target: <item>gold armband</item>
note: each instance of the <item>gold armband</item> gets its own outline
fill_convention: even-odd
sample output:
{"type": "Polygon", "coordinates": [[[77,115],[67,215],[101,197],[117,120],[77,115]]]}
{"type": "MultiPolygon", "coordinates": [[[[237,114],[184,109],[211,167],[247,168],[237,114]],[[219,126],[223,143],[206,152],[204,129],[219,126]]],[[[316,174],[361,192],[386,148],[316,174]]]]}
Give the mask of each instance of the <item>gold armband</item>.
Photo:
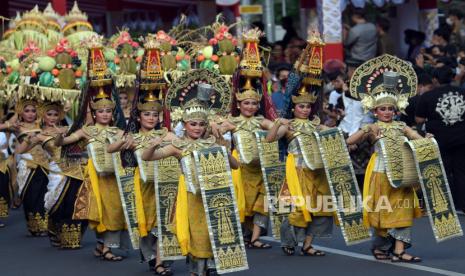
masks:
{"type": "Polygon", "coordinates": [[[371,132],[371,129],[369,125],[365,125],[360,129],[365,133],[363,134],[367,134],[371,132]]]}

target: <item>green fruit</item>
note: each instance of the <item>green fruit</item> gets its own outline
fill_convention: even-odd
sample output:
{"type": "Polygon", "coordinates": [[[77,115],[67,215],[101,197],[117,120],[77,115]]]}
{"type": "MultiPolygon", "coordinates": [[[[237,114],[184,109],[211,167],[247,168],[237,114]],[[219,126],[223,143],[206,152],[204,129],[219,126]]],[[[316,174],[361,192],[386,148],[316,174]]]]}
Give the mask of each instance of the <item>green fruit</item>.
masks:
{"type": "Polygon", "coordinates": [[[115,63],[111,61],[110,63],[109,61],[107,65],[111,72],[112,71],[114,73],[116,72],[116,68],[117,68],[115,63]]]}
{"type": "Polygon", "coordinates": [[[128,57],[121,59],[120,66],[120,71],[124,73],[135,74],[137,71],[137,65],[135,61],[131,58],[128,57]]]}
{"type": "Polygon", "coordinates": [[[19,70],[20,66],[19,60],[18,59],[14,59],[10,61],[8,65],[14,70],[12,71],[15,71],[19,70]]]}
{"type": "Polygon", "coordinates": [[[39,69],[45,72],[49,72],[50,71],[55,67],[56,63],[55,59],[51,57],[45,56],[46,57],[41,57],[38,62],[38,65],[39,69]]]}
{"type": "Polygon", "coordinates": [[[172,55],[164,55],[161,60],[162,64],[163,71],[164,70],[168,70],[177,68],[176,67],[176,58],[172,55]]]}
{"type": "Polygon", "coordinates": [[[64,69],[60,70],[60,72],[58,76],[60,89],[61,88],[64,89],[72,89],[75,87],[76,81],[75,77],[74,72],[72,69],[66,68],[68,69],[64,69]]]}
{"type": "Polygon", "coordinates": [[[223,40],[218,42],[219,48],[221,52],[231,53],[234,49],[235,48],[233,44],[230,40],[226,39],[223,40]]]}
{"type": "Polygon", "coordinates": [[[49,72],[42,72],[44,73],[40,74],[39,81],[40,86],[49,87],[53,84],[54,79],[53,75],[49,72]]]}
{"type": "Polygon", "coordinates": [[[178,50],[176,56],[182,57],[181,58],[185,56],[185,53],[183,49],[178,47],[178,50]]]}
{"type": "Polygon", "coordinates": [[[182,71],[187,71],[189,68],[189,61],[184,59],[182,60],[178,63],[178,69],[182,71]]]}
{"type": "Polygon", "coordinates": [[[164,43],[161,43],[160,47],[161,51],[166,52],[172,51],[171,50],[172,46],[171,44],[167,42],[162,42],[164,43]]]}
{"type": "Polygon", "coordinates": [[[209,46],[205,47],[202,51],[203,54],[206,59],[211,59],[211,58],[213,54],[213,48],[212,46],[209,46]]]}
{"type": "Polygon", "coordinates": [[[220,57],[219,62],[219,70],[221,74],[228,75],[232,75],[236,69],[237,67],[237,62],[235,58],[233,56],[229,55],[228,56],[224,56],[220,57]]]}
{"type": "Polygon", "coordinates": [[[202,62],[201,62],[200,66],[201,68],[212,69],[214,68],[215,62],[214,62],[211,60],[206,60],[202,62]]]}
{"type": "Polygon", "coordinates": [[[72,62],[72,57],[67,53],[58,53],[56,57],[56,63],[63,64],[71,64],[72,62]]]}
{"type": "Polygon", "coordinates": [[[115,59],[116,55],[116,50],[107,48],[107,49],[104,50],[104,56],[106,60],[114,61],[113,60],[115,59]]]}
{"type": "Polygon", "coordinates": [[[139,48],[137,51],[136,56],[142,56],[144,53],[144,49],[143,48],[139,48]]]}

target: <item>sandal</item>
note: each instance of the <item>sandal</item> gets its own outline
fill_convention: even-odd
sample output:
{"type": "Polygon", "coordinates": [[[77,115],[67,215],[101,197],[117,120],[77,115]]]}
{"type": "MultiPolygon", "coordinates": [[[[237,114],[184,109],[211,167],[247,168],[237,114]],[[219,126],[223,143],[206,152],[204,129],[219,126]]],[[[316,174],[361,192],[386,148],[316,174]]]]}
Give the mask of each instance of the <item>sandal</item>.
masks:
{"type": "Polygon", "coordinates": [[[206,274],[208,276],[218,276],[217,270],[215,269],[207,269],[206,274]]]}
{"type": "Polygon", "coordinates": [[[165,268],[163,265],[164,264],[160,264],[156,266],[155,266],[154,270],[154,274],[156,275],[169,276],[173,275],[173,274],[170,270],[165,268]],[[162,268],[162,270],[159,270],[159,268],[162,268]]]}
{"type": "Polygon", "coordinates": [[[301,252],[301,256],[314,256],[321,257],[326,255],[325,252],[318,250],[314,249],[313,247],[314,246],[308,246],[310,247],[304,248],[302,246],[301,252]],[[311,252],[308,251],[312,249],[315,251],[311,252]]]}
{"type": "Polygon", "coordinates": [[[0,221],[0,228],[4,228],[6,226],[5,223],[4,223],[0,221]]]}
{"type": "Polygon", "coordinates": [[[285,246],[281,247],[282,251],[288,256],[291,256],[295,254],[295,248],[293,247],[292,247],[285,246]]]}
{"type": "Polygon", "coordinates": [[[409,258],[407,259],[402,257],[407,253],[404,251],[398,254],[393,252],[393,257],[391,258],[391,262],[398,263],[396,262],[413,263],[418,263],[422,261],[422,259],[421,258],[416,256],[412,256],[409,258]]]}
{"type": "Polygon", "coordinates": [[[381,249],[373,249],[371,250],[373,257],[377,260],[390,260],[391,258],[389,251],[379,250],[381,249]]]}
{"type": "Polygon", "coordinates": [[[269,249],[273,247],[269,244],[261,242],[259,239],[257,239],[252,241],[251,241],[249,245],[249,248],[252,249],[269,249]],[[262,243],[260,245],[256,245],[257,241],[258,242],[262,243]]]}
{"type": "Polygon", "coordinates": [[[102,251],[102,260],[114,262],[122,261],[123,259],[123,257],[121,256],[114,255],[111,250],[111,249],[106,250],[108,251],[102,251]]]}
{"type": "Polygon", "coordinates": [[[102,246],[103,248],[104,243],[100,241],[97,241],[97,244],[93,252],[94,256],[97,258],[102,257],[103,253],[102,250],[102,246]]]}

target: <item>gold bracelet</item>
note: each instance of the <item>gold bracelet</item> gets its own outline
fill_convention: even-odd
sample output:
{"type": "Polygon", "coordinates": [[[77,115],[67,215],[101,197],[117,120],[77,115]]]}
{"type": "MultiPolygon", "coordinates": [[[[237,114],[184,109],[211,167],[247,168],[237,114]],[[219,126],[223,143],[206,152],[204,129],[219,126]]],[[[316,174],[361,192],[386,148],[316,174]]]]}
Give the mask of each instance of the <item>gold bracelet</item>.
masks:
{"type": "Polygon", "coordinates": [[[8,121],[5,122],[6,126],[6,129],[9,129],[11,126],[10,122],[8,121]]]}
{"type": "Polygon", "coordinates": [[[365,125],[360,129],[365,133],[363,134],[367,134],[371,132],[371,130],[369,126],[370,125],[365,125]]]}
{"type": "Polygon", "coordinates": [[[69,136],[72,137],[78,141],[80,140],[80,137],[74,132],[69,136]]]}
{"type": "Polygon", "coordinates": [[[274,125],[280,125],[278,126],[282,125],[281,119],[279,118],[277,118],[276,120],[275,118],[274,125]]]}

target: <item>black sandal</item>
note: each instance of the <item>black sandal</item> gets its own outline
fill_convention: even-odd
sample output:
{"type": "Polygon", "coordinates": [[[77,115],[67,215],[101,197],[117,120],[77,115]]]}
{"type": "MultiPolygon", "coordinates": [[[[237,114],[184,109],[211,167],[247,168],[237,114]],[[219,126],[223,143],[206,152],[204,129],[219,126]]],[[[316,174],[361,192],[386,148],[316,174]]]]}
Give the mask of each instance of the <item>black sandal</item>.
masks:
{"type": "Polygon", "coordinates": [[[107,251],[102,252],[102,260],[114,262],[118,262],[123,260],[123,257],[121,256],[114,255],[111,250],[112,249],[108,249],[107,251]]]}
{"type": "Polygon", "coordinates": [[[100,241],[97,241],[97,244],[93,252],[94,256],[94,257],[98,258],[102,257],[103,253],[101,248],[100,247],[104,248],[103,247],[104,243],[100,241]]]}
{"type": "Polygon", "coordinates": [[[269,244],[265,243],[262,242],[258,239],[251,241],[249,245],[249,248],[252,249],[270,249],[273,247],[269,244]],[[256,243],[258,242],[262,243],[261,244],[257,246],[256,243]]]}
{"type": "Polygon", "coordinates": [[[285,246],[281,247],[283,252],[288,256],[291,256],[295,254],[295,248],[293,247],[292,247],[285,246]]]}
{"type": "Polygon", "coordinates": [[[157,275],[166,276],[170,276],[174,274],[168,269],[163,266],[163,264],[158,264],[160,265],[155,266],[154,270],[154,274],[157,275]],[[159,271],[159,268],[161,268],[164,270],[159,271]]]}
{"type": "Polygon", "coordinates": [[[388,253],[391,251],[387,251],[378,249],[373,249],[371,250],[373,257],[377,260],[390,260],[391,258],[390,254],[388,253]],[[377,251],[379,252],[376,252],[377,251]]]}
{"type": "Polygon", "coordinates": [[[301,256],[312,256],[321,257],[326,255],[325,252],[318,250],[317,250],[312,247],[314,246],[310,246],[306,248],[301,247],[301,256]],[[311,253],[308,251],[312,249],[314,249],[314,253],[311,253]]]}
{"type": "Polygon", "coordinates": [[[403,258],[403,256],[407,253],[404,251],[398,254],[393,252],[393,257],[391,258],[391,262],[398,263],[398,262],[411,263],[418,263],[422,261],[423,260],[419,257],[415,256],[411,256],[411,258],[407,259],[403,258]]]}

